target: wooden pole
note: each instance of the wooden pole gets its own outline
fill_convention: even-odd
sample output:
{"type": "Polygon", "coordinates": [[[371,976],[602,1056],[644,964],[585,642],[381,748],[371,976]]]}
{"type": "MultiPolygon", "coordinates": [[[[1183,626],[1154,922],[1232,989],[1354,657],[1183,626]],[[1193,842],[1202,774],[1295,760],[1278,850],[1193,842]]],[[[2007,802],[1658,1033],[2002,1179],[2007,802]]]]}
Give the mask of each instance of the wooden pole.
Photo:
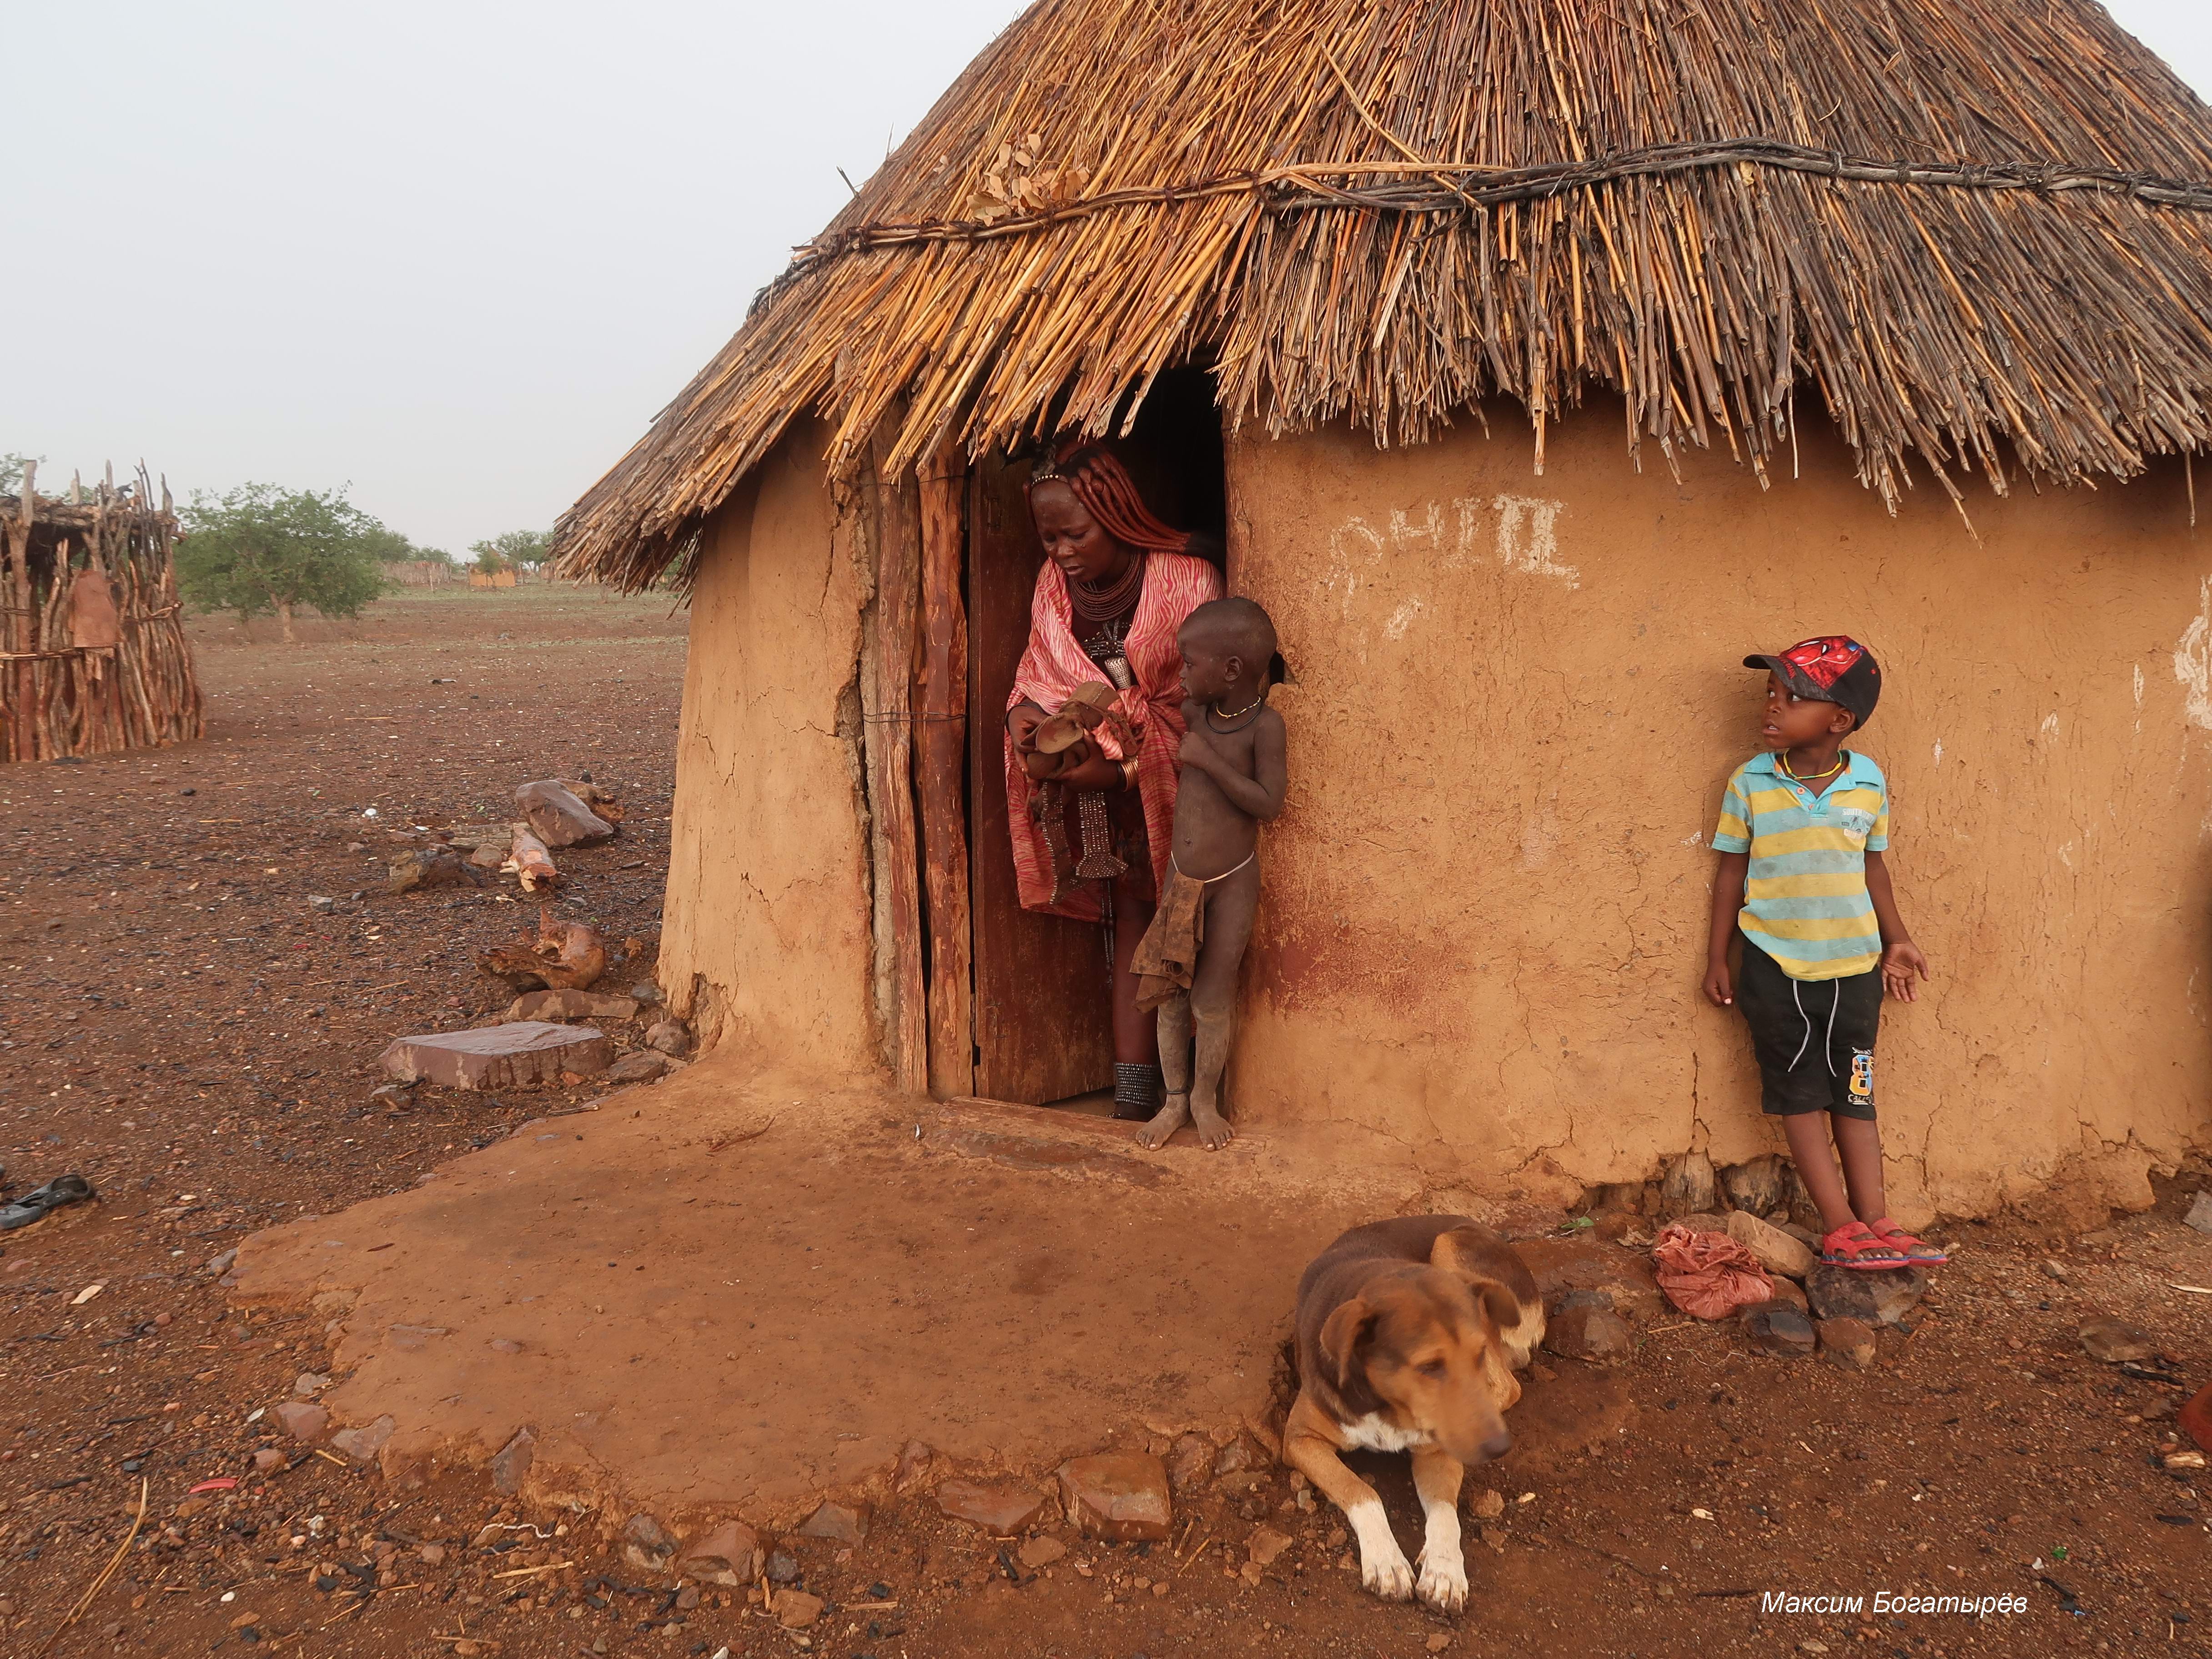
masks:
{"type": "Polygon", "coordinates": [[[920,891],[921,857],[915,813],[912,725],[921,574],[918,487],[912,474],[888,474],[872,463],[860,478],[857,501],[873,591],[863,615],[860,678],[865,770],[871,827],[877,1003],[895,1085],[907,1092],[925,1093],[928,1081],[927,1013],[920,891]]]}
{"type": "Polygon", "coordinates": [[[968,874],[966,778],[968,645],[963,597],[967,470],[957,444],[948,444],[925,465],[920,477],[922,647],[916,693],[919,755],[916,770],[930,956],[927,984],[928,1070],[930,1090],[941,1098],[969,1095],[974,1089],[972,935],[968,874]]]}

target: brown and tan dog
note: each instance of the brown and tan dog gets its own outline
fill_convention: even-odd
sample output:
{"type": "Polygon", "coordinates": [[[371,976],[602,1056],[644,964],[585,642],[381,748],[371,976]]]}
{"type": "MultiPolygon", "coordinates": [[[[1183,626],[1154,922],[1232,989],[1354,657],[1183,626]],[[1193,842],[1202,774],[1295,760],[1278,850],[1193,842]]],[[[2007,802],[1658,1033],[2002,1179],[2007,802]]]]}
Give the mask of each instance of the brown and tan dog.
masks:
{"type": "Polygon", "coordinates": [[[1511,1443],[1502,1415],[1522,1395],[1516,1370],[1525,1367],[1545,1330],[1545,1312],[1529,1270],[1503,1237],[1463,1216],[1431,1215],[1373,1223],[1346,1231],[1310,1263],[1299,1283],[1296,1347],[1301,1389],[1285,1426],[1285,1457],[1344,1512],[1358,1540],[1364,1586],[1389,1600],[1418,1596],[1442,1611],[1459,1611],[1468,1594],[1457,1505],[1465,1466],[1502,1456],[1511,1443]],[[1340,1461],[1342,1450],[1409,1451],[1426,1527],[1417,1578],[1394,1536],[1377,1493],[1340,1461]]]}

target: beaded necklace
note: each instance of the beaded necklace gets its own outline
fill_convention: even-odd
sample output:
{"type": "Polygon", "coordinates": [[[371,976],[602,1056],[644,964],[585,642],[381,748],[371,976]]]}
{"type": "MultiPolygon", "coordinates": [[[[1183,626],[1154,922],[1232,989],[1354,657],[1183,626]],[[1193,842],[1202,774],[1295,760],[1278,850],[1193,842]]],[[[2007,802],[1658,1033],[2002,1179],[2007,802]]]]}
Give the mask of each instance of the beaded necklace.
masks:
{"type": "Polygon", "coordinates": [[[1132,558],[1121,576],[1103,588],[1072,580],[1066,584],[1073,612],[1085,622],[1107,622],[1128,611],[1142,586],[1146,556],[1140,552],[1132,558]]]}
{"type": "Polygon", "coordinates": [[[1790,766],[1787,751],[1784,750],[1777,757],[1782,775],[1796,782],[1807,784],[1821,781],[1837,775],[1849,765],[1850,757],[1848,751],[1840,752],[1836,764],[1827,770],[1818,774],[1800,775],[1795,773],[1790,766]]]}

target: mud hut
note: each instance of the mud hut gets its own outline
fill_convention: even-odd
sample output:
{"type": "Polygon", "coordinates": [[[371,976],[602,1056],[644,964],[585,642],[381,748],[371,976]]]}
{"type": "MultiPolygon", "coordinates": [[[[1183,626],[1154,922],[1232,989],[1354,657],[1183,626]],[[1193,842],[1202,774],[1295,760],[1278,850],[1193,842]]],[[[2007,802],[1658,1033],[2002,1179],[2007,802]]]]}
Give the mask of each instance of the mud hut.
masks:
{"type": "Polygon", "coordinates": [[[75,481],[63,497],[40,495],[34,467],[27,467],[18,494],[0,498],[0,761],[39,761],[164,745],[203,735],[202,699],[182,626],[173,563],[178,525],[165,484],[156,505],[152,481],[142,468],[135,483],[117,488],[111,475],[89,489],[75,481]]]}
{"type": "Polygon", "coordinates": [[[1771,1149],[1741,1025],[1697,999],[1718,789],[1754,742],[1758,683],[1738,659],[1814,632],[1851,631],[1885,659],[1890,692],[1864,743],[1893,781],[1902,902],[1939,977],[1885,1032],[1885,1109],[1898,1213],[1977,1212],[2046,1188],[2140,1206],[2152,1174],[2206,1141],[2212,550],[2197,538],[2191,457],[2212,434],[2212,112],[2087,0],[1851,0],[1827,8],[1662,4],[1042,0],[983,53],[854,200],[755,301],[743,328],[561,525],[567,570],[635,586],[673,574],[693,599],[663,965],[675,1000],[763,1059],[884,1070],[904,1088],[1038,1103],[1094,1085],[1105,1053],[1094,937],[1014,908],[995,751],[1038,554],[1012,457],[1054,430],[1122,433],[1160,509],[1225,532],[1229,585],[1272,608],[1291,658],[1292,809],[1272,833],[1231,1098],[1247,1127],[1350,1125],[1409,1146],[1439,1179],[1504,1194],[1642,1179],[1686,1148],[1728,1164],[1771,1149]]]}

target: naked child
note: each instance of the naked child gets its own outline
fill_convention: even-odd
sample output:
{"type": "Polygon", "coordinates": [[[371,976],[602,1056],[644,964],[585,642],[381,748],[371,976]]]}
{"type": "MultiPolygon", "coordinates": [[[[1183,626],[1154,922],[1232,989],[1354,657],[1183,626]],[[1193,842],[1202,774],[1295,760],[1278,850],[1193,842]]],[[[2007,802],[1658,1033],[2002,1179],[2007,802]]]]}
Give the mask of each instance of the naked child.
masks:
{"type": "Polygon", "coordinates": [[[1133,958],[1140,1007],[1158,1009],[1158,1047],[1165,1087],[1165,1104],[1138,1133],[1139,1145],[1157,1149],[1188,1121],[1209,1151],[1227,1144],[1233,1133],[1219,1107],[1219,1089],[1234,1033],[1237,971],[1255,922],[1260,889],[1258,828],[1280,814],[1286,791],[1285,726],[1267,699],[1280,671],[1274,627],[1264,609],[1249,599],[1229,598],[1193,610],[1178,633],[1187,731],[1180,748],[1182,775],[1175,807],[1170,870],[1156,915],[1133,958]]]}

